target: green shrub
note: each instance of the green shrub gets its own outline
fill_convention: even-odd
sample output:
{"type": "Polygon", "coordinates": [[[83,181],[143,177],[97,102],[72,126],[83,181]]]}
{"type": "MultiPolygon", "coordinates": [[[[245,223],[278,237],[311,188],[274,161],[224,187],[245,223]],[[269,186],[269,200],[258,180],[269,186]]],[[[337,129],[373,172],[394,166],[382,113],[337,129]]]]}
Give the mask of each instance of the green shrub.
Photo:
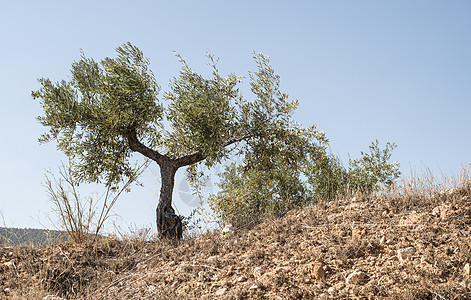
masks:
{"type": "Polygon", "coordinates": [[[288,166],[278,166],[274,169],[261,171],[255,170],[244,170],[244,168],[235,164],[231,164],[222,175],[221,181],[219,185],[220,191],[217,195],[213,195],[209,200],[210,206],[217,216],[225,223],[229,223],[236,227],[249,226],[258,223],[268,216],[279,216],[296,207],[302,206],[309,202],[310,197],[305,184],[300,178],[300,171],[288,166]]]}
{"type": "Polygon", "coordinates": [[[391,187],[393,183],[400,175],[399,166],[399,162],[389,162],[392,152],[397,146],[393,143],[387,143],[385,149],[381,150],[380,151],[378,139],[369,146],[370,153],[361,152],[361,158],[349,161],[350,165],[348,173],[347,172],[350,190],[358,190],[364,193],[370,193],[383,188],[387,188],[391,187]]]}
{"type": "Polygon", "coordinates": [[[393,149],[397,147],[394,143],[387,143],[385,149],[381,150],[379,147],[379,143],[377,140],[369,146],[370,153],[362,152],[359,159],[350,159],[348,169],[343,165],[339,158],[332,155],[327,155],[320,160],[311,162],[310,167],[309,182],[315,199],[332,199],[339,195],[344,195],[357,192],[368,194],[379,190],[383,188],[389,188],[400,175],[399,166],[399,162],[390,162],[390,160],[393,149]]]}
{"type": "MultiPolygon", "coordinates": [[[[270,151],[270,163],[261,165],[230,164],[222,174],[218,193],[209,198],[209,204],[216,216],[224,223],[229,223],[236,227],[246,226],[258,223],[269,216],[279,216],[294,208],[303,206],[321,200],[331,200],[338,196],[356,192],[369,193],[391,186],[394,180],[400,176],[399,164],[395,162],[389,162],[395,144],[387,143],[384,150],[379,149],[379,142],[375,140],[369,148],[369,153],[361,152],[360,159],[350,160],[348,169],[343,165],[338,157],[317,148],[315,153],[309,151],[311,160],[303,160],[298,156],[296,160],[289,160],[283,151],[270,151]]],[[[260,157],[258,161],[265,161],[267,157],[260,157]]]]}

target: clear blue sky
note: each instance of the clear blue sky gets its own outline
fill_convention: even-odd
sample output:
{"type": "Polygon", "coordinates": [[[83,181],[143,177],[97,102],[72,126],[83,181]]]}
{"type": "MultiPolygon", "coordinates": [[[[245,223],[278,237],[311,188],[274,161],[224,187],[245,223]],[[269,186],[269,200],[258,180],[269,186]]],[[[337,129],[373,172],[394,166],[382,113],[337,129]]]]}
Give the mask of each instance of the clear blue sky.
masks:
{"type": "MultiPolygon", "coordinates": [[[[403,173],[428,167],[437,175],[458,173],[462,164],[470,164],[471,133],[471,1],[400,0],[390,1],[117,1],[83,1],[2,1],[0,13],[0,167],[0,208],[7,226],[24,227],[50,227],[47,214],[54,220],[45,190],[41,185],[45,168],[56,171],[62,157],[53,144],[39,145],[37,139],[44,130],[35,119],[41,112],[38,102],[32,100],[30,93],[39,87],[36,78],[47,77],[53,80],[67,79],[72,62],[80,57],[79,49],[96,59],[114,55],[116,47],[128,41],[140,47],[151,60],[153,72],[164,91],[172,77],[178,74],[180,66],[172,51],[178,51],[196,71],[207,72],[205,53],[210,48],[221,58],[219,66],[222,72],[244,75],[255,68],[250,54],[255,50],[270,55],[275,70],[281,77],[283,90],[301,102],[295,119],[306,126],[317,123],[330,139],[332,151],[347,160],[348,156],[357,157],[373,140],[397,142],[393,158],[401,163],[403,173]]],[[[121,216],[123,226],[153,226],[159,186],[152,173],[159,174],[155,165],[144,179],[145,188],[137,188],[120,200],[115,212],[121,216]]],[[[189,210],[176,193],[176,207],[184,214],[189,210]]]]}

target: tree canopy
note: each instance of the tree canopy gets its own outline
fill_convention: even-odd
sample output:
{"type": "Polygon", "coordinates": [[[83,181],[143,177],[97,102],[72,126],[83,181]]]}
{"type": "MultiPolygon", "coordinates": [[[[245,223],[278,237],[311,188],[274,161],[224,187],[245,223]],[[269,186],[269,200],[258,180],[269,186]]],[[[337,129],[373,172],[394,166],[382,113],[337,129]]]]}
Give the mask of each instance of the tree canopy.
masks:
{"type": "Polygon", "coordinates": [[[71,160],[73,174],[78,181],[103,182],[109,185],[116,185],[126,177],[133,177],[136,170],[130,159],[133,152],[138,152],[160,164],[162,176],[171,178],[161,184],[173,191],[173,178],[178,168],[188,166],[188,174],[194,183],[197,175],[195,164],[203,162],[206,167],[210,167],[234,154],[244,156],[247,168],[270,170],[282,159],[285,165],[308,159],[322,148],[321,144],[326,141],[324,135],[316,130],[315,126],[305,129],[290,118],[298,103],[279,91],[280,80],[271,67],[267,56],[257,53],[253,55],[258,71],[250,73],[251,89],[255,97],[250,100],[244,99],[237,88],[243,77],[232,74],[225,77],[220,75],[214,55],[208,54],[212,73],[210,77],[206,78],[192,70],[183,58],[178,56],[183,66],[178,76],[172,80],[168,91],[159,99],[160,88],[149,66],[149,61],[136,46],[128,43],[117,48],[117,58],[105,58],[98,62],[82,54],[80,59],[72,64],[71,79],[54,82],[47,78],[38,79],[42,87],[31,94],[39,100],[45,114],[37,119],[50,130],[39,138],[41,142],[56,141],[59,150],[63,151],[71,160]]]}
{"type": "MultiPolygon", "coordinates": [[[[166,237],[181,237],[181,220],[172,207],[172,195],[175,173],[180,167],[186,167],[189,180],[195,187],[201,174],[197,169],[198,164],[209,168],[237,154],[243,163],[230,165],[222,175],[221,192],[212,198],[213,207],[225,216],[235,213],[241,207],[251,207],[258,211],[264,207],[275,207],[278,212],[312,200],[313,191],[309,189],[307,178],[314,187],[324,180],[323,175],[335,169],[335,162],[327,153],[327,137],[314,126],[305,128],[291,118],[299,102],[280,91],[280,78],[274,71],[267,56],[253,52],[257,71],[248,73],[252,95],[248,99],[238,90],[243,77],[232,74],[222,77],[217,66],[217,59],[211,54],[207,54],[212,74],[207,78],[195,72],[181,56],[177,55],[182,65],[179,75],[170,82],[168,91],[159,96],[160,88],[149,66],[150,62],[136,46],[126,43],[116,49],[116,58],[105,58],[98,62],[82,54],[79,60],[72,64],[71,79],[54,82],[46,78],[39,79],[40,89],[32,92],[32,97],[40,100],[44,115],[37,117],[40,123],[50,129],[39,138],[41,142],[55,141],[59,150],[63,151],[71,160],[71,174],[78,182],[100,182],[112,187],[128,178],[136,176],[137,167],[130,158],[136,151],[160,166],[162,184],[157,212],[157,228],[166,237]]],[[[359,167],[365,162],[379,161],[367,156],[363,161],[354,161],[356,177],[367,176],[371,173],[361,171],[359,167]]],[[[375,174],[381,174],[380,167],[371,170],[375,174]]],[[[387,173],[381,179],[387,181],[387,173]]]]}

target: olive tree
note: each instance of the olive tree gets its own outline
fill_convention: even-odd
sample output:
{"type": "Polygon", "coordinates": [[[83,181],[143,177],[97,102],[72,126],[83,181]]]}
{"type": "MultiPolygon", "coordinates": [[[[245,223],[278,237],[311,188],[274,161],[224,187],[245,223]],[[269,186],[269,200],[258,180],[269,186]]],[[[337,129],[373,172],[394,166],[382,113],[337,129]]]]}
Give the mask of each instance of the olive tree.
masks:
{"type": "Polygon", "coordinates": [[[131,159],[133,153],[138,153],[158,164],[161,178],[160,198],[156,210],[157,228],[161,238],[182,238],[182,222],[172,206],[172,196],[175,174],[179,168],[187,167],[187,174],[192,183],[198,183],[197,164],[210,168],[233,155],[241,155],[249,163],[248,167],[268,170],[279,162],[285,164],[303,159],[311,154],[322,152],[323,135],[313,127],[305,129],[291,121],[291,115],[298,102],[289,100],[287,95],[279,92],[279,77],[275,75],[266,56],[253,53],[258,69],[250,78],[254,99],[248,100],[243,98],[237,86],[243,78],[232,74],[224,77],[219,74],[216,60],[208,53],[212,73],[208,79],[193,71],[181,57],[182,68],[178,76],[171,81],[168,91],[159,99],[160,88],[149,66],[149,61],[136,46],[128,43],[117,48],[117,58],[105,58],[98,62],[82,54],[79,60],[72,64],[70,79],[54,82],[46,78],[38,79],[42,88],[32,92],[33,98],[39,99],[44,115],[37,117],[40,123],[50,129],[40,137],[40,142],[55,141],[59,150],[63,151],[71,160],[74,178],[81,182],[102,182],[112,186],[134,176],[137,170],[131,159]]]}
{"type": "Polygon", "coordinates": [[[306,180],[310,175],[312,165],[316,165],[327,157],[327,139],[324,133],[317,130],[316,125],[306,128],[293,121],[292,116],[298,105],[298,101],[290,101],[288,95],[280,91],[280,77],[276,75],[266,56],[256,54],[255,59],[258,71],[250,74],[251,91],[255,96],[255,100],[249,103],[247,109],[247,121],[243,122],[251,136],[240,150],[241,159],[228,165],[220,175],[219,192],[209,198],[209,204],[218,218],[224,223],[228,223],[236,227],[251,226],[270,216],[279,216],[296,207],[301,207],[312,201],[312,193],[306,180]]]}

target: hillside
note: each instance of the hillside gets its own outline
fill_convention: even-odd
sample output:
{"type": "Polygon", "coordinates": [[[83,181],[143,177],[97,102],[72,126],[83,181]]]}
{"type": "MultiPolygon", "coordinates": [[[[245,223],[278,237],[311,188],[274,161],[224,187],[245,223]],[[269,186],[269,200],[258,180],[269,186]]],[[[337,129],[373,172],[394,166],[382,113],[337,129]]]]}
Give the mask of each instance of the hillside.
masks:
{"type": "Polygon", "coordinates": [[[322,203],[289,213],[282,218],[269,220],[251,229],[245,229],[227,233],[215,232],[177,243],[143,241],[138,239],[122,241],[111,239],[80,245],[68,243],[53,246],[4,248],[0,250],[0,284],[2,297],[15,299],[56,299],[52,295],[70,299],[351,299],[360,298],[389,299],[471,299],[471,186],[469,182],[461,187],[437,193],[406,192],[368,198],[360,196],[322,203]]]}
{"type": "Polygon", "coordinates": [[[56,243],[63,242],[67,239],[67,233],[62,231],[52,230],[37,229],[23,228],[12,228],[0,227],[0,245],[9,246],[39,246],[48,245],[56,243]]]}

